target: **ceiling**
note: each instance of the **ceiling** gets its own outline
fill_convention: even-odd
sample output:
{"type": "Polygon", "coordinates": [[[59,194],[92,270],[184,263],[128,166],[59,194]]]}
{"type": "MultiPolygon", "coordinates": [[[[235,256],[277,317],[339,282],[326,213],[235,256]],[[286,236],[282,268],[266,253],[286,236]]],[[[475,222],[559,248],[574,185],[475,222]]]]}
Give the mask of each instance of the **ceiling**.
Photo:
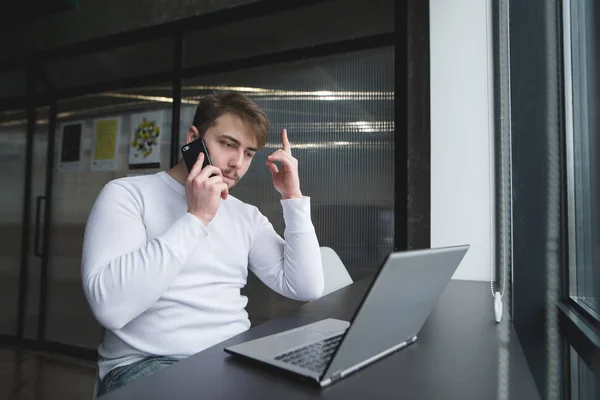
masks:
{"type": "MultiPolygon", "coordinates": [[[[210,28],[187,32],[185,36],[184,57],[186,67],[215,63],[225,65],[228,60],[286,51],[336,41],[346,41],[393,31],[394,27],[393,13],[388,12],[392,6],[393,0],[358,0],[350,7],[343,8],[344,0],[335,0],[312,6],[210,28]],[[277,41],[272,38],[272,32],[281,32],[277,41]],[[318,28],[308,28],[308,24],[318,22],[318,28]],[[334,30],[328,22],[337,20],[334,30]]],[[[183,95],[191,100],[206,89],[192,89],[198,85],[250,86],[273,89],[284,89],[291,92],[275,96],[290,99],[293,91],[301,91],[303,96],[314,90],[324,90],[364,92],[389,91],[393,84],[393,60],[387,51],[385,58],[351,57],[352,62],[343,56],[335,56],[329,59],[328,69],[323,66],[324,59],[319,58],[216,74],[185,80],[183,95]],[[367,79],[351,79],[371,69],[370,63],[382,64],[385,71],[382,76],[371,76],[367,79]],[[352,88],[339,87],[346,73],[352,81],[352,88]]],[[[173,39],[168,36],[151,40],[44,62],[42,69],[57,90],[83,87],[87,85],[118,81],[169,71],[173,63],[173,39]]],[[[77,0],[14,0],[0,5],[0,15],[9,17],[13,33],[0,38],[0,58],[6,58],[11,49],[22,54],[26,40],[33,40],[35,21],[55,13],[65,13],[77,7],[77,0]],[[18,4],[18,8],[7,8],[18,4]]],[[[87,113],[93,110],[107,112],[106,107],[139,107],[172,97],[171,82],[167,81],[149,88],[134,87],[93,93],[71,100],[61,99],[58,112],[87,113]],[[128,98],[123,95],[138,96],[128,98]]],[[[24,68],[0,72],[1,98],[22,98],[26,91],[26,74],[24,68]]],[[[25,120],[25,110],[0,112],[0,123],[25,120]]],[[[41,93],[45,91],[45,86],[38,82],[35,90],[41,93]]]]}
{"type": "Polygon", "coordinates": [[[0,46],[0,60],[6,60],[22,58],[24,53],[29,49],[34,48],[36,23],[41,19],[49,15],[75,10],[80,0],[5,0],[0,3],[0,46]]]}
{"type": "Polygon", "coordinates": [[[8,25],[14,28],[18,28],[24,21],[31,21],[48,15],[76,9],[79,2],[78,0],[7,0],[0,3],[0,20],[4,24],[8,25]]]}

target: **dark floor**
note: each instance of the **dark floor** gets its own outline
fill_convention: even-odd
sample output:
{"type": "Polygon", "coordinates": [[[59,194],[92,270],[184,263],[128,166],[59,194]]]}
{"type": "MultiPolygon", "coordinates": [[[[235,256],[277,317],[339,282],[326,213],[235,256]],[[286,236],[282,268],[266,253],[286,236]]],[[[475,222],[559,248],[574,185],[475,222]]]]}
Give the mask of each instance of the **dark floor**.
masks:
{"type": "Polygon", "coordinates": [[[92,399],[96,371],[94,363],[39,353],[23,351],[8,347],[0,347],[0,399],[28,399],[39,400],[72,399],[92,399]]]}

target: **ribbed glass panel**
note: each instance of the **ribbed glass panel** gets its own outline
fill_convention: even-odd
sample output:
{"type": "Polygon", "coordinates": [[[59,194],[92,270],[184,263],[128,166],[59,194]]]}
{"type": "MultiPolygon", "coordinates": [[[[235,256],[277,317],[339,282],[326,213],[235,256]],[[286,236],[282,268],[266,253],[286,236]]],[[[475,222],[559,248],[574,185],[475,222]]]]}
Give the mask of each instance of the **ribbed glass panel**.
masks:
{"type": "MultiPolygon", "coordinates": [[[[184,82],[180,143],[184,143],[186,129],[192,122],[197,97],[216,89],[231,89],[246,93],[265,110],[271,120],[271,131],[266,148],[257,154],[247,174],[231,193],[243,201],[257,206],[269,219],[279,233],[283,236],[284,224],[279,195],[272,186],[271,177],[265,165],[267,155],[281,147],[281,130],[286,127],[292,146],[293,155],[298,159],[302,193],[311,197],[312,217],[321,246],[329,246],[337,252],[355,280],[375,271],[385,257],[393,248],[394,160],[394,53],[391,47],[354,52],[191,79],[184,82]]],[[[267,309],[280,308],[270,295],[266,295],[267,309]]]]}

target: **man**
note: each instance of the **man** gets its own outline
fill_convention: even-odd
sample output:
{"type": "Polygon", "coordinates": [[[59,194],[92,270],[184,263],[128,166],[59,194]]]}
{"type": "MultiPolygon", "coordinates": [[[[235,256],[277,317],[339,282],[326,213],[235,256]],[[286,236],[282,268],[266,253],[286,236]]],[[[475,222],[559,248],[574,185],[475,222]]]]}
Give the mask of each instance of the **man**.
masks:
{"type": "Polygon", "coordinates": [[[99,351],[99,394],[103,394],[247,330],[250,326],[246,310],[247,298],[239,293],[246,283],[249,268],[270,288],[292,299],[308,301],[320,297],[324,285],[319,245],[310,216],[310,198],[301,195],[297,161],[293,156],[285,129],[282,133],[282,148],[269,155],[266,165],[271,174],[275,189],[280,193],[286,227],[284,241],[257,208],[246,204],[230,195],[230,191],[246,173],[255,154],[267,142],[269,123],[266,114],[252,101],[239,93],[227,92],[201,98],[186,138],[188,143],[200,137],[204,139],[213,164],[202,169],[203,157],[202,153],[189,174],[183,161],[168,171],[146,176],[117,179],[108,183],[99,194],[87,221],[82,258],[82,276],[84,291],[95,317],[106,329],[99,351]]]}

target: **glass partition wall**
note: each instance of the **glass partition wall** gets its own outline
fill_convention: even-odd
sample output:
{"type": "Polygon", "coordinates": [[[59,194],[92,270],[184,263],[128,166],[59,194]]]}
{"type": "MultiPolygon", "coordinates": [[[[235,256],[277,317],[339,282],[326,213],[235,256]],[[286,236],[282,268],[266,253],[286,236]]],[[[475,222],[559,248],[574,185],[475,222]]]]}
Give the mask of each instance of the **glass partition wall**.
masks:
{"type": "MultiPolygon", "coordinates": [[[[173,132],[173,105],[177,91],[177,73],[164,73],[175,80],[143,84],[124,89],[96,90],[105,84],[91,86],[89,95],[74,89],[79,81],[56,88],[61,93],[78,93],[74,96],[59,95],[54,107],[44,104],[37,108],[35,130],[32,140],[32,164],[26,287],[23,337],[47,349],[93,360],[104,331],[93,317],[83,293],[80,270],[83,236],[88,215],[99,191],[112,179],[158,172],[169,168],[181,155],[173,146],[181,147],[185,141],[185,132],[191,123],[199,96],[217,90],[232,90],[245,93],[263,108],[272,122],[267,146],[256,157],[251,168],[232,194],[245,202],[257,206],[283,237],[284,225],[279,195],[273,187],[265,162],[266,156],[280,147],[280,131],[286,127],[299,167],[303,194],[311,197],[312,217],[321,246],[331,247],[339,254],[353,279],[357,280],[374,272],[394,245],[394,46],[376,47],[309,58],[220,73],[205,73],[182,80],[179,131],[173,132]]],[[[0,320],[0,335],[15,335],[18,323],[19,275],[22,263],[20,238],[24,188],[27,140],[26,110],[0,112],[1,164],[9,174],[3,176],[3,186],[9,194],[1,199],[5,206],[0,214],[0,228],[11,241],[4,241],[0,247],[3,309],[0,320]]],[[[249,297],[248,313],[254,325],[300,304],[273,293],[253,275],[249,275],[249,282],[243,293],[249,297]]],[[[52,62],[47,70],[52,79],[65,80],[65,67],[52,62]]],[[[53,100],[47,92],[43,98],[53,100]]]]}
{"type": "Polygon", "coordinates": [[[93,317],[83,293],[80,272],[82,244],[86,221],[96,197],[105,184],[111,180],[132,175],[152,173],[169,167],[171,128],[171,102],[164,95],[165,88],[170,93],[171,89],[169,84],[105,92],[100,94],[62,100],[58,105],[55,157],[52,186],[52,223],[50,229],[50,242],[46,331],[46,340],[82,347],[95,349],[100,344],[102,330],[93,317]]]}
{"type": "MultiPolygon", "coordinates": [[[[231,194],[246,202],[257,206],[269,219],[278,233],[283,236],[284,224],[279,194],[273,188],[270,175],[265,165],[267,155],[281,147],[281,130],[287,128],[294,156],[298,159],[302,193],[311,197],[311,212],[320,245],[333,248],[341,258],[353,279],[357,280],[375,271],[393,247],[394,173],[394,47],[383,47],[225,73],[184,80],[179,142],[184,144],[186,131],[192,121],[198,96],[217,90],[233,90],[246,94],[265,110],[271,122],[271,129],[266,147],[256,155],[248,172],[231,194]]],[[[245,292],[249,298],[248,311],[254,324],[298,305],[271,292],[251,274],[245,292]]]]}

